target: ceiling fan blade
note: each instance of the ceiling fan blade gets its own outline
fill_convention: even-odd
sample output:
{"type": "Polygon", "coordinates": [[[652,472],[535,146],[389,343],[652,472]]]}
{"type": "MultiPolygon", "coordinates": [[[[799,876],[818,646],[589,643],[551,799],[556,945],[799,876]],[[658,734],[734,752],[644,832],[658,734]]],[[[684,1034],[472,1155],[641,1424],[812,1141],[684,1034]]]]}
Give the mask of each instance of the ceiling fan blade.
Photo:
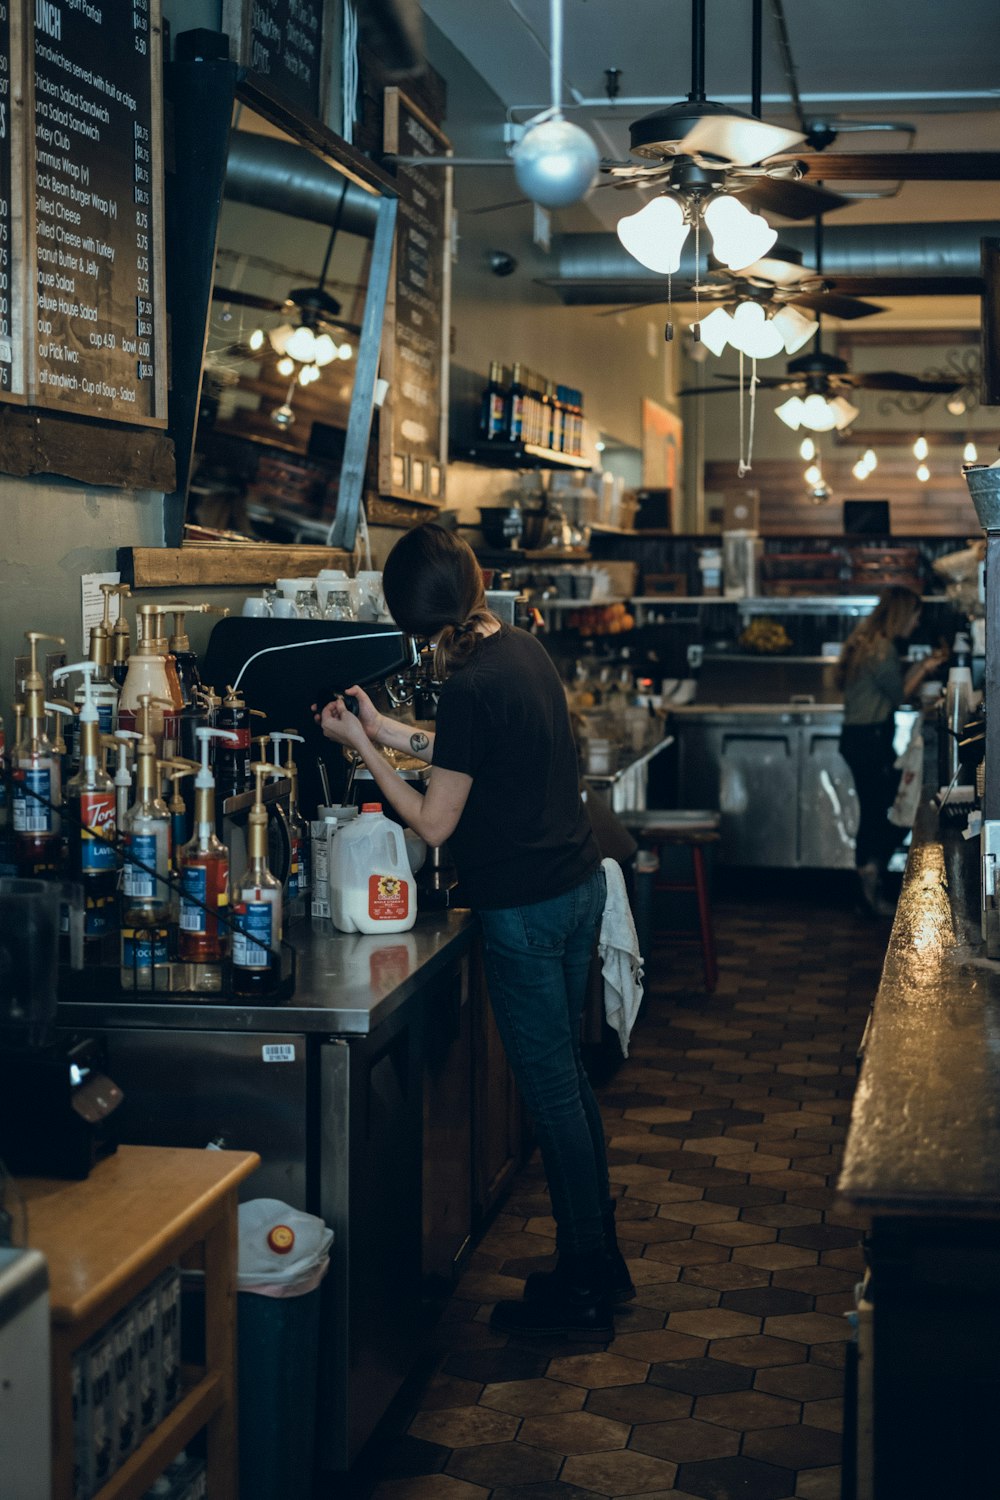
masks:
{"type": "Polygon", "coordinates": [[[832,291],[818,291],[798,294],[786,299],[793,305],[804,306],[840,319],[851,320],[870,316],[886,310],[881,306],[855,298],[844,296],[832,291]]]}
{"type": "Polygon", "coordinates": [[[779,153],[788,152],[807,139],[801,132],[778,127],[739,112],[706,114],[689,130],[677,146],[677,154],[710,159],[709,164],[726,163],[735,166],[753,166],[779,153]]]}
{"type": "Polygon", "coordinates": [[[243,306],[257,310],[280,313],[283,306],[282,302],[238,289],[230,289],[214,284],[212,294],[213,301],[228,303],[239,306],[243,306]]]}
{"type": "Polygon", "coordinates": [[[983,292],[982,278],[971,276],[939,276],[931,274],[924,276],[856,276],[839,274],[829,279],[830,288],[839,294],[858,297],[872,296],[877,297],[926,295],[931,296],[978,296],[983,292]]]}
{"type": "Polygon", "coordinates": [[[938,381],[928,380],[900,372],[859,372],[835,377],[839,383],[848,383],[852,388],[943,394],[947,394],[961,389],[961,381],[938,381]]]}
{"type": "Polygon", "coordinates": [[[748,190],[740,192],[740,196],[757,210],[769,211],[786,218],[798,220],[814,218],[818,215],[846,206],[849,201],[838,194],[800,182],[771,178],[763,175],[754,178],[748,190]]]}
{"type": "MultiPolygon", "coordinates": [[[[792,388],[802,383],[797,381],[789,381],[787,375],[782,376],[759,376],[757,383],[759,388],[778,389],[792,388]]],[[[707,388],[714,391],[718,390],[737,391],[740,383],[738,375],[724,374],[719,373],[712,376],[713,380],[719,381],[720,385],[707,388]]],[[[683,390],[679,394],[686,394],[683,390]]]]}
{"type": "Polygon", "coordinates": [[[796,158],[807,182],[900,181],[1000,181],[1000,151],[888,152],[839,153],[825,152],[797,154],[796,158]]]}

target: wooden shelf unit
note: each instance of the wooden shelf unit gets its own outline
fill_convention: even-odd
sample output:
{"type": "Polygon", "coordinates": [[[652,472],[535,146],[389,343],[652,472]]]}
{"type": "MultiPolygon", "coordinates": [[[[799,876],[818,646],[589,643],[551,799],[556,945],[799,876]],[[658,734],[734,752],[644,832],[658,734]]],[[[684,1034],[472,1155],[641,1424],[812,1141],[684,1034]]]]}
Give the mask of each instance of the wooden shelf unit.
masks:
{"type": "Polygon", "coordinates": [[[71,1500],[73,1464],[72,1369],[73,1354],[167,1269],[178,1261],[202,1266],[205,1277],[205,1370],[185,1369],[185,1389],[178,1403],[99,1491],[94,1500],[137,1500],[199,1429],[207,1430],[208,1488],[214,1500],[236,1500],[236,1346],[237,1188],[260,1162],[256,1153],[124,1146],[97,1165],[84,1182],[20,1178],[17,1184],[28,1208],[29,1242],[46,1256],[49,1268],[52,1339],[53,1450],[53,1500],[71,1500]]]}

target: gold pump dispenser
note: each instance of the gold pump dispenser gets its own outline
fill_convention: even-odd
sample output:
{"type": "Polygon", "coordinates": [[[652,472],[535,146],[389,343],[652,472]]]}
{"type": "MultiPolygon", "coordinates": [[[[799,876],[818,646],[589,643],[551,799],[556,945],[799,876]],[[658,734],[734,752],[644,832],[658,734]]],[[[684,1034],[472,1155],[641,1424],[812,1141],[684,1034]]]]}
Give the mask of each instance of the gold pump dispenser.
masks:
{"type": "Polygon", "coordinates": [[[252,763],[251,771],[255,779],[255,800],[248,817],[248,864],[234,887],[234,922],[232,964],[232,988],[235,995],[249,997],[271,994],[278,988],[280,981],[280,948],[282,936],[282,885],[270,872],[267,865],[267,838],[268,816],[263,799],[263,779],[274,774],[274,766],[265,761],[252,763]]]}
{"type": "Polygon", "coordinates": [[[169,653],[163,605],[141,605],[137,611],[138,637],[135,650],[129,661],[128,672],[120,695],[118,718],[120,726],[127,729],[136,729],[140,700],[147,694],[154,705],[150,725],[159,758],[172,759],[176,751],[178,731],[177,716],[184,705],[174,660],[169,653]]]}
{"type": "Polygon", "coordinates": [[[24,681],[24,713],[26,736],[22,743],[19,723],[14,751],[13,822],[15,841],[15,863],[19,874],[27,877],[58,873],[61,856],[61,830],[59,810],[62,800],[61,757],[46,734],[45,682],[37,667],[38,643],[45,640],[64,646],[64,638],[35,631],[26,631],[25,636],[29,644],[30,666],[24,681]]]}
{"type": "Polygon", "coordinates": [[[149,990],[166,987],[168,976],[168,955],[170,891],[167,883],[170,867],[171,833],[170,812],[160,796],[156,746],[151,727],[154,710],[165,706],[144,693],[139,702],[140,737],[137,748],[135,801],[125,818],[125,862],[123,882],[121,981],[123,988],[149,990]]]}

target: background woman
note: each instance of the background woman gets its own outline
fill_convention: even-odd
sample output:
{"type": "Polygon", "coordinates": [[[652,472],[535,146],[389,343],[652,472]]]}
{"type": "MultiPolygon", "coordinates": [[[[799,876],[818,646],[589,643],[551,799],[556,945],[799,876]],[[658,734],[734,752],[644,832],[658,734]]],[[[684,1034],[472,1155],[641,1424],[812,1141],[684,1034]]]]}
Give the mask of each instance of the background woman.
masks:
{"type": "Polygon", "coordinates": [[[605,874],[579,789],[577,757],[562,682],[544,648],[528,633],[500,623],[488,610],[478,563],[466,542],[433,523],[408,531],[392,549],[382,574],[386,603],[398,627],[435,645],[436,676],[443,679],[433,734],[382,717],[359,687],[348,690],[360,703],[358,718],[348,712],[341,698],[325,706],[319,719],[325,736],[355,749],[398,814],[432,847],[448,841],[463,890],[481,925],[490,998],[507,1056],[535,1126],[550,1190],[558,1256],[555,1273],[529,1277],[524,1301],[497,1303],[491,1322],[505,1332],[607,1338],[613,1334],[612,1299],[625,1300],[635,1292],[616,1243],[602,1120],[580,1058],[580,1026],[591,959],[605,898],[605,874]],[[433,766],[423,796],[391,769],[376,747],[410,750],[433,766]]]}
{"type": "Polygon", "coordinates": [[[913,591],[899,585],[886,590],[875,609],[859,623],[844,645],[837,666],[836,683],[845,696],[840,750],[854,777],[859,806],[855,861],[865,904],[878,915],[890,915],[893,909],[882,893],[882,881],[891,856],[900,840],[901,830],[887,820],[898,786],[893,739],[895,709],[915,692],[922,681],[946,659],[947,651],[938,650],[906,669],[899,648],[912,634],[920,618],[921,598],[913,591]]]}

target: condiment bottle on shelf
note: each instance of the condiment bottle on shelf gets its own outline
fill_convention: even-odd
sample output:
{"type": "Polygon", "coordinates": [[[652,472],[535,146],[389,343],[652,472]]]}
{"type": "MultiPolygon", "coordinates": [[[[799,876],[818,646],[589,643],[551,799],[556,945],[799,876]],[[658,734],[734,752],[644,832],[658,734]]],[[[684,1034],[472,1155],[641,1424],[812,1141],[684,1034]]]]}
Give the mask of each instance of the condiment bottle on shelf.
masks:
{"type": "Polygon", "coordinates": [[[63,727],[63,720],[68,721],[70,742],[75,746],[76,742],[75,721],[76,711],[73,704],[64,699],[54,699],[45,701],[45,709],[53,720],[53,731],[51,737],[53,751],[59,758],[61,770],[61,783],[64,798],[66,784],[71,773],[75,772],[77,764],[70,754],[70,744],[64,734],[63,727]]]}
{"type": "Polygon", "coordinates": [[[503,367],[498,361],[491,361],[489,368],[489,379],[481,397],[480,428],[480,435],[490,441],[503,439],[505,433],[506,409],[506,393],[503,383],[503,367]]]}
{"type": "Polygon", "coordinates": [[[116,825],[119,830],[124,830],[126,815],[132,800],[133,777],[129,764],[129,741],[138,741],[142,738],[138,732],[119,729],[114,734],[111,741],[116,755],[116,764],[113,781],[116,795],[116,825]]]}
{"type": "Polygon", "coordinates": [[[123,875],[123,907],[121,937],[121,987],[147,990],[165,987],[168,968],[169,915],[171,896],[168,881],[171,856],[170,813],[159,792],[156,745],[152,732],[153,711],[164,703],[156,704],[148,694],[143,694],[138,708],[141,734],[137,751],[137,780],[135,802],[125,817],[125,861],[123,875]]]}
{"type": "Polygon", "coordinates": [[[511,384],[507,393],[506,404],[506,438],[513,442],[523,442],[525,390],[521,363],[514,363],[511,384]]]}
{"type": "MultiPolygon", "coordinates": [[[[100,734],[112,734],[117,724],[117,715],[120,690],[112,675],[113,637],[110,619],[110,602],[121,587],[117,585],[102,584],[100,588],[104,598],[104,618],[91,628],[88,655],[93,670],[90,678],[89,692],[97,712],[100,734]]],[[[83,681],[78,688],[74,700],[79,705],[83,705],[89,684],[83,681]]]]}
{"type": "Polygon", "coordinates": [[[169,602],[162,607],[173,616],[174,628],[169,637],[169,652],[175,661],[183,704],[178,747],[180,754],[187,758],[198,757],[198,749],[195,732],[202,719],[200,696],[202,689],[197,657],[192,649],[186,628],[186,617],[190,613],[228,615],[228,608],[203,604],[196,605],[183,602],[169,602]]]}
{"type": "Polygon", "coordinates": [[[24,682],[25,735],[22,742],[19,732],[13,755],[13,815],[15,863],[19,874],[28,877],[56,873],[59,867],[61,850],[61,828],[59,811],[62,801],[61,762],[46,732],[45,685],[37,665],[37,642],[45,640],[64,645],[64,638],[33,631],[27,631],[31,664],[24,682]]]}
{"type": "Polygon", "coordinates": [[[135,651],[130,657],[128,671],[119,701],[118,721],[121,728],[136,729],[139,705],[143,696],[148,697],[153,708],[150,723],[150,732],[156,746],[157,755],[163,759],[172,759],[177,749],[178,720],[183,704],[175,663],[169,653],[162,606],[142,604],[137,611],[138,637],[135,651]]]}
{"type": "Polygon", "coordinates": [[[288,823],[291,853],[287,896],[288,908],[291,915],[305,915],[309,913],[311,892],[310,863],[310,828],[301,813],[298,800],[298,775],[292,749],[292,742],[304,743],[304,737],[292,730],[279,733],[272,733],[270,737],[274,747],[274,760],[276,765],[280,765],[280,749],[282,741],[286,743],[286,759],[281,772],[290,780],[288,823]]]}
{"type": "Polygon", "coordinates": [[[124,684],[127,676],[131,650],[131,643],[129,625],[124,608],[124,601],[131,596],[130,587],[124,584],[101,586],[103,591],[106,586],[110,593],[119,595],[119,613],[112,632],[112,677],[120,690],[124,684]]]}
{"type": "MultiPolygon", "coordinates": [[[[213,739],[226,737],[226,732],[202,727],[196,731],[201,761],[195,782],[195,819],[193,837],[181,849],[178,861],[182,888],[178,942],[180,959],[199,964],[216,964],[227,955],[229,943],[229,927],[226,921],[230,897],[229,850],[215,833],[215,783],[209,763],[213,739]]],[[[213,981],[218,974],[217,970],[204,976],[199,988],[219,988],[213,981]]]]}
{"type": "Polygon", "coordinates": [[[251,787],[251,720],[253,716],[267,717],[261,710],[249,710],[241,693],[234,687],[228,686],[216,716],[216,724],[219,729],[227,731],[228,739],[217,744],[215,774],[218,794],[222,799],[240,794],[251,787]]]}
{"type": "Polygon", "coordinates": [[[188,809],[180,790],[180,781],[186,777],[195,775],[199,768],[198,763],[179,758],[158,762],[158,769],[164,780],[169,782],[172,790],[168,805],[171,822],[172,867],[177,871],[180,851],[188,839],[190,832],[188,821],[188,809]]]}
{"type": "Polygon", "coordinates": [[[269,871],[267,861],[267,838],[268,816],[263,800],[263,779],[273,773],[273,766],[266,762],[254,762],[250,768],[255,778],[255,800],[248,818],[248,865],[233,887],[232,987],[234,994],[245,998],[272,994],[280,984],[280,947],[282,935],[282,885],[269,871]]]}
{"type": "Polygon", "coordinates": [[[85,957],[92,962],[101,960],[103,948],[117,927],[118,861],[116,847],[115,787],[104,766],[98,706],[92,695],[93,680],[99,664],[90,660],[61,668],[52,675],[55,682],[72,672],[81,672],[84,695],[79,717],[80,766],[66,788],[67,830],[70,877],[81,882],[84,890],[84,929],[85,957]]]}

